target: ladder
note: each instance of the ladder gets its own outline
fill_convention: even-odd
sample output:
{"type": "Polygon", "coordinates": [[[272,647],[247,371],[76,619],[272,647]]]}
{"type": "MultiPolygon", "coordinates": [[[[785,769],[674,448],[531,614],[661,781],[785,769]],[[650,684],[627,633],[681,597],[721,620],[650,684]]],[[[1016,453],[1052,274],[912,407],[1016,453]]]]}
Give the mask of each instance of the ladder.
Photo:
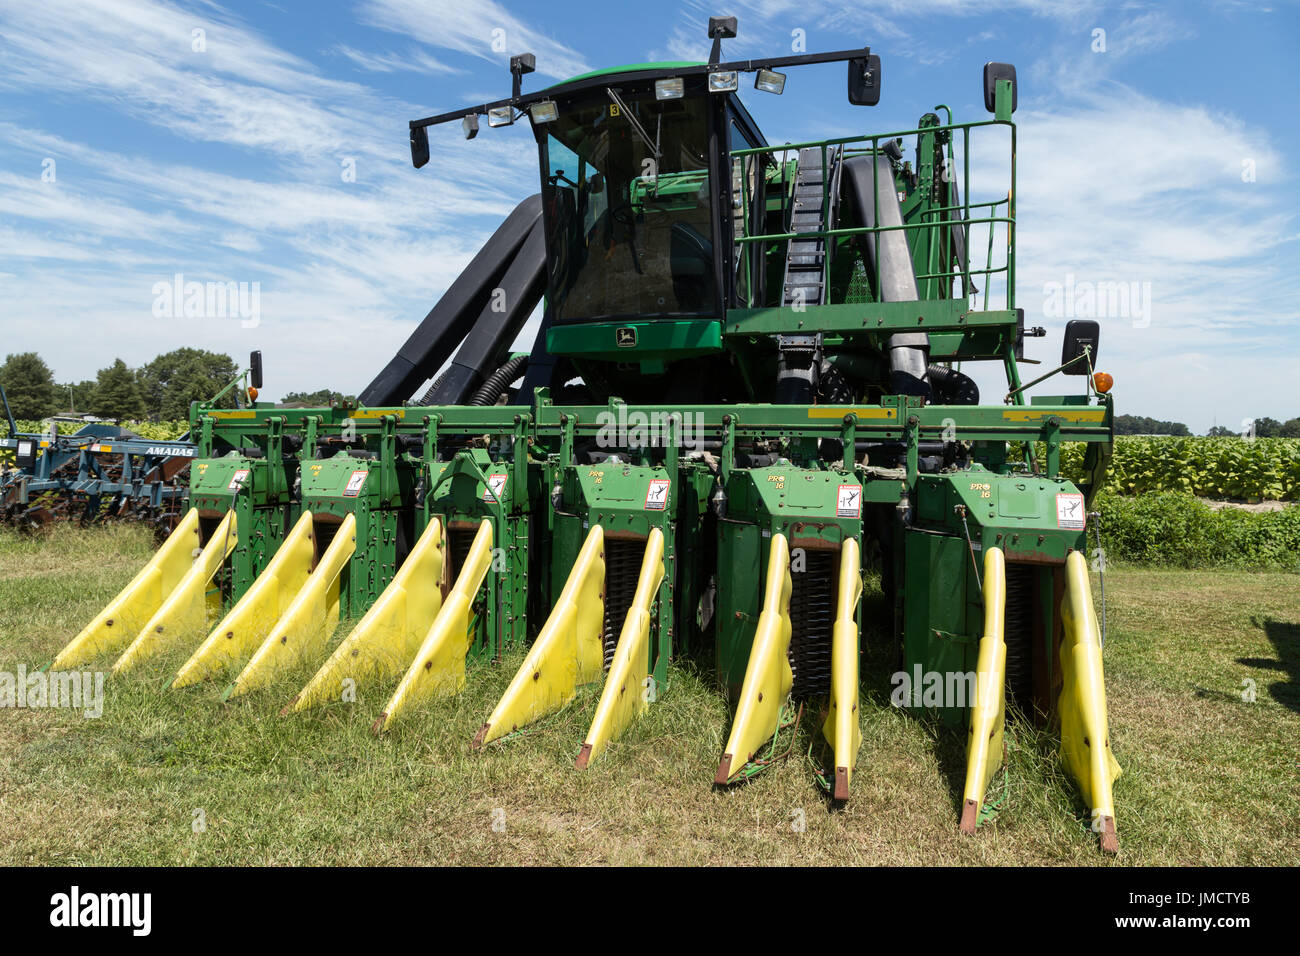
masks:
{"type": "MultiPolygon", "coordinates": [[[[797,165],[789,232],[799,234],[817,232],[829,227],[822,214],[829,213],[829,224],[834,224],[838,198],[842,145],[827,149],[825,168],[822,159],[822,146],[800,149],[797,165]],[[829,200],[823,208],[823,198],[828,192],[829,200]]],[[[824,236],[813,235],[788,241],[782,300],[784,306],[812,306],[826,304],[827,244],[824,236]]]]}

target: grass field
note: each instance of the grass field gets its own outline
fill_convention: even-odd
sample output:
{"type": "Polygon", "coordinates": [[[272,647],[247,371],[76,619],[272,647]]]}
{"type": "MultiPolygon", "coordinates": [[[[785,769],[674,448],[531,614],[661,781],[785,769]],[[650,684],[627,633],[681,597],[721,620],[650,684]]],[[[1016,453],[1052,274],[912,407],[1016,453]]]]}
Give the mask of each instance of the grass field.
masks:
{"type": "MultiPolygon", "coordinates": [[[[863,741],[848,806],[833,811],[814,781],[805,754],[813,728],[806,722],[792,756],[748,785],[721,792],[711,786],[730,716],[704,674],[680,665],[648,714],[588,773],[571,767],[596,701],[592,691],[556,717],[479,755],[467,745],[504,688],[522,653],[474,672],[462,696],[432,705],[381,740],[368,731],[391,687],[306,717],[280,718],[277,712],[315,670],[309,662],[270,691],[222,706],[216,684],[181,692],[160,689],[190,649],[173,654],[148,673],[107,682],[102,718],[65,710],[0,710],[0,864],[1005,864],[1294,864],[1300,847],[1300,576],[1118,569],[1107,576],[1109,631],[1106,659],[1112,746],[1125,771],[1115,786],[1121,852],[1114,862],[1103,857],[1081,821],[1082,803],[1058,764],[1049,738],[1014,725],[1004,810],[973,839],[956,833],[965,738],[890,708],[882,649],[864,666],[863,741]],[[1256,701],[1243,701],[1244,681],[1254,681],[1256,701]]],[[[150,552],[150,536],[138,527],[79,532],[68,527],[43,540],[0,534],[0,672],[44,663],[130,578],[150,552]]],[[[867,616],[881,613],[879,595],[868,597],[867,616]]]]}

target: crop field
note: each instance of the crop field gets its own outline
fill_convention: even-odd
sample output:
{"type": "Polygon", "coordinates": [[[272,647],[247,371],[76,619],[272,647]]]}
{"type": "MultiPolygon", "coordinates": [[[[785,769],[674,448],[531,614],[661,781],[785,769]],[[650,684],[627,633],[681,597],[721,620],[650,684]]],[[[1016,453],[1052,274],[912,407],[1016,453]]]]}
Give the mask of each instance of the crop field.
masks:
{"type": "MultiPolygon", "coordinates": [[[[1241,439],[1235,438],[1121,436],[1116,438],[1105,488],[1118,494],[1133,495],[1149,492],[1183,492],[1206,498],[1293,501],[1300,499],[1300,439],[1276,438],[1241,439]]],[[[1083,445],[1072,444],[1062,447],[1062,472],[1073,479],[1082,478],[1083,445]]]]}
{"type": "MultiPolygon", "coordinates": [[[[305,717],[281,717],[278,712],[319,662],[307,662],[268,691],[225,706],[215,684],[180,692],[162,689],[189,648],[136,675],[106,680],[100,717],[65,709],[0,708],[0,864],[912,864],[1291,865],[1300,855],[1300,772],[1300,578],[1292,574],[1150,569],[1120,565],[1107,574],[1106,676],[1113,749],[1125,771],[1115,786],[1121,853],[1106,859],[1082,821],[1083,805],[1046,736],[1019,720],[1011,724],[1008,773],[990,788],[1003,791],[1004,807],[973,839],[957,834],[965,735],[906,715],[889,705],[891,657],[876,623],[886,618],[879,591],[869,591],[862,611],[870,649],[863,668],[863,743],[848,805],[834,810],[818,788],[806,756],[816,722],[805,718],[789,757],[746,785],[722,792],[711,784],[730,716],[712,686],[708,660],[678,662],[658,702],[589,772],[572,769],[596,696],[591,688],[563,713],[478,755],[467,745],[518,665],[520,650],[473,672],[462,695],[428,706],[382,739],[369,731],[389,687],[305,717]]],[[[152,539],[141,527],[59,528],[43,539],[0,533],[0,675],[49,660],[147,559],[152,539]]]]}

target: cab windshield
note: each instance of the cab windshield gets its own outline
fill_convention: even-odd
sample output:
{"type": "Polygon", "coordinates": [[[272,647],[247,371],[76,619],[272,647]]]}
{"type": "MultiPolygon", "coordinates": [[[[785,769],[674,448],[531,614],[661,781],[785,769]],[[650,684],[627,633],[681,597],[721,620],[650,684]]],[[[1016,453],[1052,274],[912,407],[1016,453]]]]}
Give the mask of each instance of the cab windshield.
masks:
{"type": "Polygon", "coordinates": [[[690,315],[714,311],[717,299],[710,220],[705,99],[701,96],[659,101],[650,89],[643,93],[611,90],[578,103],[561,104],[558,118],[545,126],[543,199],[550,259],[549,298],[555,321],[659,315],[690,315]]]}

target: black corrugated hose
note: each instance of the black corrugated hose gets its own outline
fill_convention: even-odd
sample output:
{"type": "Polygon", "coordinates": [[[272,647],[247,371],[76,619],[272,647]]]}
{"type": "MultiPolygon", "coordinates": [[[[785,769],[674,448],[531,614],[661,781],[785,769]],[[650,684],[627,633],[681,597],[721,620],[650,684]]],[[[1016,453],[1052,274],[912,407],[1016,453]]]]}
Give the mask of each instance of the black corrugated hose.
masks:
{"type": "Polygon", "coordinates": [[[495,404],[498,398],[511,382],[521,374],[527,365],[529,356],[524,353],[511,358],[488,377],[467,403],[471,406],[486,406],[495,404]]]}

